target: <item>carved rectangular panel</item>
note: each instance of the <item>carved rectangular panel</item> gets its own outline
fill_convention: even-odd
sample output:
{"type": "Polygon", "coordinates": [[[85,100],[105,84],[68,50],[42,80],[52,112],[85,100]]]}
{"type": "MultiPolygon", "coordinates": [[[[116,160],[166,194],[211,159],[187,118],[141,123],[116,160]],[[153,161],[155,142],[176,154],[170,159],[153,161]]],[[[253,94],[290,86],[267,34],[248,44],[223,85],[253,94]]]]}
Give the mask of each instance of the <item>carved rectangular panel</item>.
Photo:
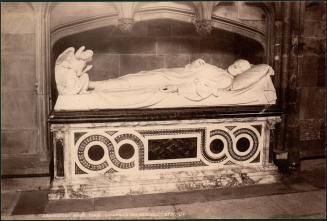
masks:
{"type": "MultiPolygon", "coordinates": [[[[273,122],[279,120],[274,117],[264,117],[253,119],[214,119],[156,122],[138,122],[83,124],[69,124],[69,136],[64,136],[63,145],[67,145],[67,152],[70,152],[68,162],[64,154],[65,165],[60,164],[60,157],[59,150],[62,150],[59,141],[57,164],[58,164],[58,175],[62,175],[59,171],[65,166],[64,176],[69,176],[66,172],[66,165],[69,165],[69,171],[73,177],[94,177],[114,173],[133,173],[148,170],[178,170],[191,167],[198,168],[221,168],[239,166],[255,167],[269,164],[269,147],[270,137],[268,132],[273,130],[266,127],[266,120],[273,122]]],[[[64,125],[55,124],[59,129],[64,125]]],[[[57,135],[57,139],[62,138],[57,135]]]]}
{"type": "Polygon", "coordinates": [[[151,160],[157,160],[174,159],[189,158],[193,158],[197,157],[197,139],[198,138],[195,137],[191,138],[185,138],[163,139],[152,139],[148,141],[148,159],[151,160]]]}
{"type": "Polygon", "coordinates": [[[64,152],[63,147],[64,149],[63,143],[63,139],[57,139],[55,140],[56,150],[56,173],[57,177],[63,177],[64,175],[64,152]]]}

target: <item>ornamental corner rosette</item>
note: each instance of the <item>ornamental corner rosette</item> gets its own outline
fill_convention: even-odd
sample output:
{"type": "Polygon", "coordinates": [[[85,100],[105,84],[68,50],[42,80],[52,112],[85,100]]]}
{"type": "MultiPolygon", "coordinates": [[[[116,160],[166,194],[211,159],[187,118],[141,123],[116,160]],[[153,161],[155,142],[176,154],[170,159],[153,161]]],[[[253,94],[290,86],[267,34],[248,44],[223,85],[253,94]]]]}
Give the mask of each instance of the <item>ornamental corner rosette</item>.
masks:
{"type": "Polygon", "coordinates": [[[117,24],[118,29],[124,33],[128,33],[132,31],[134,24],[134,19],[132,18],[121,18],[119,19],[118,20],[118,26],[117,24]]]}
{"type": "Polygon", "coordinates": [[[201,36],[205,37],[206,36],[210,35],[213,28],[213,27],[212,23],[213,24],[212,20],[201,19],[197,19],[192,23],[194,23],[196,30],[200,35],[201,36]]]}

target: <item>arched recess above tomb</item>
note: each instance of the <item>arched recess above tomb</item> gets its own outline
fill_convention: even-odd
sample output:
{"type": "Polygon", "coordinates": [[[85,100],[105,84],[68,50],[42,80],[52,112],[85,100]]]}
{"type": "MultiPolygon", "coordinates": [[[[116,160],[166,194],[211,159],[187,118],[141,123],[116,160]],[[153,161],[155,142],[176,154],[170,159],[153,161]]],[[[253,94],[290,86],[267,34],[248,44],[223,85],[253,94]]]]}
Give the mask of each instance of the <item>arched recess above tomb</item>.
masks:
{"type": "MultiPolygon", "coordinates": [[[[279,56],[279,51],[276,51],[276,41],[275,37],[276,23],[281,16],[279,3],[250,2],[221,2],[217,1],[212,3],[200,2],[122,2],[70,3],[66,2],[56,3],[49,3],[46,8],[45,16],[48,20],[49,38],[46,38],[47,44],[47,61],[46,63],[49,82],[52,82],[53,73],[52,66],[54,55],[59,52],[57,46],[55,54],[53,49],[56,44],[72,37],[86,33],[95,33],[101,29],[110,31],[98,37],[102,38],[107,35],[110,38],[118,36],[111,36],[119,30],[129,30],[129,27],[119,27],[126,25],[125,18],[127,21],[127,26],[131,25],[134,30],[145,26],[141,25],[146,22],[154,22],[160,20],[172,21],[180,24],[182,23],[187,24],[197,30],[196,23],[197,19],[208,21],[210,28],[209,37],[215,35],[216,38],[226,38],[226,35],[220,33],[231,33],[235,36],[234,43],[239,48],[236,53],[240,52],[241,54],[250,48],[245,45],[237,45],[238,39],[242,39],[241,43],[250,42],[247,46],[255,45],[257,54],[256,57],[263,58],[262,62],[275,65],[276,52],[279,56]]],[[[199,37],[201,34],[194,32],[193,37],[199,37]]],[[[52,83],[50,83],[49,91],[52,91],[51,87],[52,83]]],[[[206,25],[201,28],[207,29],[206,25]]],[[[137,33],[143,30],[136,30],[137,33]]],[[[90,47],[87,43],[85,46],[90,47]]]]}
{"type": "Polygon", "coordinates": [[[215,28],[237,33],[238,34],[253,39],[261,44],[265,51],[270,53],[268,42],[273,31],[273,21],[275,12],[274,7],[265,3],[225,2],[215,2],[215,4],[205,5],[210,3],[202,2],[198,4],[191,2],[130,2],[112,3],[108,2],[86,3],[74,3],[62,2],[50,6],[51,10],[50,18],[51,46],[58,40],[66,36],[90,30],[107,26],[119,26],[121,19],[132,19],[134,23],[157,19],[170,19],[183,22],[194,23],[196,19],[210,20],[210,25],[215,28]]]}

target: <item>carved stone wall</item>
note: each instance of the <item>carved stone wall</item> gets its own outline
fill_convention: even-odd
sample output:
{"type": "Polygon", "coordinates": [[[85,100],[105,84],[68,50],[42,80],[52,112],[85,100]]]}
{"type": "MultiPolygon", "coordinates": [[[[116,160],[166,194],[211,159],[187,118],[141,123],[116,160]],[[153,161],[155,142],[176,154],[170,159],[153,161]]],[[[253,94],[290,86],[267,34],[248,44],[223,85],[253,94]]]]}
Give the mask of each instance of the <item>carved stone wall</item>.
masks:
{"type": "Polygon", "coordinates": [[[42,145],[42,141],[44,138],[40,136],[42,128],[40,120],[41,112],[38,101],[40,94],[38,89],[37,62],[37,14],[33,6],[27,3],[1,3],[1,163],[3,175],[12,174],[26,174],[49,173],[46,159],[47,151],[46,146],[42,145]]]}
{"type": "Polygon", "coordinates": [[[289,40],[290,44],[287,77],[288,79],[286,87],[287,96],[285,102],[286,123],[285,136],[285,146],[289,152],[289,161],[298,164],[302,158],[321,157],[325,155],[325,54],[325,2],[296,2],[290,9],[291,18],[288,23],[292,26],[289,40]]]}
{"type": "Polygon", "coordinates": [[[299,136],[300,156],[305,157],[322,156],[325,152],[325,148],[324,144],[325,138],[325,98],[325,77],[326,73],[325,68],[325,51],[326,47],[325,42],[325,32],[326,22],[325,18],[326,14],[325,9],[325,2],[306,2],[304,10],[305,10],[302,39],[303,37],[303,60],[300,73],[298,77],[298,88],[299,124],[299,136]]]}

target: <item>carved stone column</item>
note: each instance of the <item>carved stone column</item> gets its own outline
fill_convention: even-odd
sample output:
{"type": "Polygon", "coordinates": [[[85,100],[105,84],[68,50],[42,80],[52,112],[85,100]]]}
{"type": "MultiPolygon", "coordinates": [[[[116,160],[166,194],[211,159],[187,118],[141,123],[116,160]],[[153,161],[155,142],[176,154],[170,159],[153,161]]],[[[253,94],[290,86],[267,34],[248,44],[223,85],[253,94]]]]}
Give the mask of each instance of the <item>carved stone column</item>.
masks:
{"type": "Polygon", "coordinates": [[[48,79],[47,79],[45,62],[46,46],[46,38],[47,38],[45,21],[46,17],[46,9],[48,5],[47,3],[31,3],[34,9],[35,15],[35,23],[36,45],[36,52],[35,56],[36,64],[36,79],[35,88],[37,96],[37,113],[39,130],[38,143],[39,151],[41,155],[41,160],[46,161],[50,159],[49,151],[47,143],[47,121],[48,113],[47,90],[46,91],[48,79]]]}

